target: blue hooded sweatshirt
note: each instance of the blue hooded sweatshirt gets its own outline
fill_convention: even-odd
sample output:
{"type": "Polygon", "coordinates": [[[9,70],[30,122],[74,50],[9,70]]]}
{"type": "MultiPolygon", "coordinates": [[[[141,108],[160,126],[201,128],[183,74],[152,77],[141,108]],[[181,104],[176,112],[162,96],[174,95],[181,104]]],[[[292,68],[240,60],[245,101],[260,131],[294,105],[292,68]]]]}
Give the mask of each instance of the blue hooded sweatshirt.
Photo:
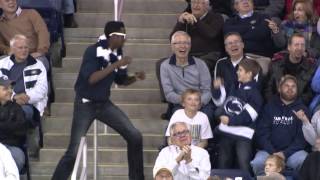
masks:
{"type": "Polygon", "coordinates": [[[304,138],[302,130],[302,121],[296,117],[293,111],[303,110],[309,118],[311,117],[307,108],[300,99],[293,102],[293,103],[286,105],[281,101],[280,97],[279,97],[266,104],[261,115],[257,122],[256,134],[257,142],[258,149],[264,150],[271,154],[277,152],[282,151],[287,159],[289,157],[294,153],[298,151],[306,149],[307,143],[304,138]]]}

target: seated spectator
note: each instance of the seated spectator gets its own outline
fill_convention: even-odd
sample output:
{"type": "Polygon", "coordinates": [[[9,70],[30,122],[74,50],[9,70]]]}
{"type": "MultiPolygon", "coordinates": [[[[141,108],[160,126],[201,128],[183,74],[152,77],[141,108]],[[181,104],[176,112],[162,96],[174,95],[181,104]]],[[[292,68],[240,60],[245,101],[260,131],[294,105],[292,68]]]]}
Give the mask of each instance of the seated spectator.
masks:
{"type": "Polygon", "coordinates": [[[318,17],[314,14],[311,2],[308,0],[295,0],[292,6],[292,9],[287,20],[283,21],[280,26],[280,29],[276,24],[270,27],[274,33],[273,37],[275,45],[283,50],[287,46],[287,42],[290,37],[295,33],[299,33],[303,35],[305,39],[305,45],[307,53],[311,56],[316,58],[320,57],[320,37],[316,29],[317,25],[318,17]]]}
{"type": "Polygon", "coordinates": [[[275,180],[286,180],[286,179],[281,173],[284,169],[285,168],[285,164],[284,160],[280,157],[276,155],[271,155],[266,159],[265,164],[264,170],[265,176],[258,176],[257,179],[260,180],[265,180],[269,178],[275,180]]]}
{"type": "MultiPolygon", "coordinates": [[[[287,19],[291,11],[293,2],[295,1],[293,0],[285,0],[285,10],[286,16],[285,14],[285,19],[287,19]]],[[[316,0],[308,0],[314,3],[313,4],[312,6],[314,10],[317,15],[320,15],[320,1],[316,0]]]]}
{"type": "Polygon", "coordinates": [[[37,58],[38,60],[42,61],[47,70],[49,70],[49,61],[45,56],[50,46],[50,38],[49,33],[47,27],[45,23],[41,17],[35,10],[31,9],[22,9],[17,6],[17,0],[6,1],[8,0],[0,0],[0,6],[3,10],[3,14],[0,18],[0,52],[7,55],[11,55],[10,48],[10,40],[17,34],[21,34],[25,36],[29,39],[30,54],[33,58],[37,58]]]}
{"type": "Polygon", "coordinates": [[[312,89],[315,94],[315,95],[312,100],[309,106],[311,112],[314,113],[319,110],[320,110],[320,67],[319,65],[315,73],[315,74],[312,79],[311,86],[312,89]]]}
{"type": "Polygon", "coordinates": [[[162,167],[167,167],[172,173],[175,180],[198,179],[208,179],[210,175],[211,166],[209,158],[208,152],[202,148],[195,146],[191,145],[191,138],[190,129],[186,123],[182,122],[177,122],[172,124],[170,128],[170,136],[172,144],[162,149],[159,154],[156,160],[154,168],[154,176],[156,171],[156,170],[162,167]]]}
{"type": "Polygon", "coordinates": [[[205,61],[211,73],[213,71],[215,63],[219,59],[221,50],[223,52],[223,35],[222,30],[224,21],[222,16],[219,14],[209,10],[209,0],[191,0],[191,7],[192,13],[185,12],[180,15],[176,24],[171,34],[175,33],[177,31],[184,31],[188,33],[192,40],[191,45],[190,55],[197,57],[205,61]]]}
{"type": "MultiPolygon", "coordinates": [[[[33,58],[29,53],[29,47],[27,42],[27,38],[23,35],[15,35],[10,42],[10,50],[12,53],[12,55],[0,60],[0,77],[8,78],[16,83],[13,87],[13,100],[21,106],[24,112],[27,121],[34,126],[37,124],[37,120],[35,118],[38,113],[41,117],[47,104],[47,92],[48,88],[47,83],[47,75],[46,70],[43,64],[38,60],[33,58]]],[[[30,152],[37,153],[37,147],[31,147],[30,152]]],[[[33,141],[34,145],[28,144],[31,146],[35,146],[39,143],[33,141]]]]}
{"type": "Polygon", "coordinates": [[[316,143],[315,148],[316,146],[316,151],[310,153],[305,160],[299,172],[299,180],[319,180],[320,178],[320,173],[319,169],[320,165],[320,137],[318,137],[316,143]]]}
{"type": "Polygon", "coordinates": [[[18,169],[10,152],[4,145],[0,143],[0,179],[3,180],[19,180],[19,173],[18,169]]]}
{"type": "Polygon", "coordinates": [[[12,82],[4,77],[0,77],[0,143],[6,146],[10,152],[16,164],[19,171],[24,167],[25,161],[25,157],[24,152],[19,148],[25,143],[25,139],[27,132],[28,125],[26,119],[25,121],[24,113],[21,107],[15,102],[11,101],[12,91],[11,86],[12,82]]]}
{"type": "MultiPolygon", "coordinates": [[[[191,89],[188,89],[181,95],[182,101],[181,105],[185,108],[184,109],[180,109],[175,112],[171,118],[165,134],[168,138],[170,135],[170,126],[176,122],[184,122],[190,125],[191,128],[192,142],[191,144],[197,146],[204,148],[206,148],[208,144],[208,139],[213,138],[213,136],[210,124],[207,116],[203,113],[199,111],[198,111],[200,107],[201,103],[201,95],[199,91],[191,89]]],[[[169,145],[172,142],[168,142],[169,145]]],[[[170,139],[169,137],[168,140],[170,139]]]]}
{"type": "Polygon", "coordinates": [[[247,59],[240,62],[237,74],[239,85],[236,89],[231,89],[227,96],[221,79],[217,78],[213,84],[213,101],[220,111],[223,111],[217,113],[221,122],[218,128],[220,136],[218,142],[219,144],[218,169],[230,169],[234,168],[234,159],[236,158],[240,169],[249,172],[251,171],[250,165],[250,161],[252,157],[252,144],[251,140],[254,132],[253,125],[257,117],[263,102],[262,96],[256,86],[257,86],[254,78],[258,73],[260,69],[259,64],[253,60],[247,59]],[[237,133],[241,131],[245,134],[243,136],[237,133]],[[235,127],[237,130],[231,128],[227,129],[229,127],[235,127]],[[235,153],[236,157],[234,157],[235,153]]]}
{"type": "Polygon", "coordinates": [[[283,53],[283,52],[275,54],[275,57],[271,63],[268,76],[267,75],[264,91],[264,95],[267,100],[271,100],[273,96],[278,93],[277,89],[279,81],[283,75],[288,74],[296,77],[298,82],[298,90],[297,95],[302,98],[304,104],[308,106],[313,96],[313,93],[310,87],[311,81],[315,71],[315,64],[313,59],[306,58],[304,55],[305,53],[305,39],[303,35],[299,34],[294,34],[289,38],[288,45],[288,53],[283,53]]]}
{"type": "MultiPolygon", "coordinates": [[[[217,61],[213,75],[214,81],[218,78],[220,78],[223,82],[227,95],[231,89],[235,89],[238,85],[238,78],[236,72],[238,69],[238,64],[243,60],[248,59],[252,59],[256,58],[249,55],[245,55],[243,51],[244,45],[240,34],[236,32],[230,32],[225,35],[224,41],[225,47],[225,51],[227,52],[228,56],[220,59],[217,61]]],[[[261,87],[262,79],[263,73],[262,75],[259,71],[258,75],[253,78],[257,81],[259,90],[261,87]]],[[[266,64],[267,65],[260,64],[260,66],[262,66],[266,67],[264,71],[266,72],[268,71],[267,69],[268,65],[266,64]]],[[[262,60],[264,61],[257,60],[258,63],[267,63],[269,62],[262,60]]]]}
{"type": "Polygon", "coordinates": [[[160,167],[156,169],[154,169],[154,180],[173,180],[172,172],[167,168],[165,167],[160,167]]]}
{"type": "Polygon", "coordinates": [[[264,162],[270,154],[277,155],[284,159],[286,163],[286,167],[293,169],[294,171],[298,171],[307,155],[305,150],[307,143],[304,138],[302,130],[302,121],[296,116],[296,112],[300,112],[304,111],[308,115],[308,110],[307,108],[298,97],[298,81],[294,76],[286,75],[281,78],[278,88],[280,96],[264,106],[262,114],[257,122],[256,131],[256,142],[258,151],[251,163],[252,168],[255,175],[262,175],[264,172],[264,162]]]}
{"type": "Polygon", "coordinates": [[[181,31],[176,31],[172,36],[171,44],[172,50],[174,54],[162,63],[160,69],[161,82],[166,100],[169,104],[169,106],[166,114],[166,118],[170,119],[173,113],[178,109],[182,109],[181,102],[181,96],[183,92],[187,89],[195,89],[201,91],[201,106],[200,110],[206,114],[210,120],[213,118],[213,114],[214,109],[213,105],[211,101],[211,94],[210,90],[211,86],[211,79],[209,71],[205,63],[200,59],[189,55],[191,39],[189,35],[185,32],[181,31]]]}
{"type": "Polygon", "coordinates": [[[303,124],[302,128],[304,137],[306,140],[312,147],[315,152],[316,148],[316,140],[319,136],[320,138],[320,108],[312,117],[310,122],[309,118],[303,113],[305,112],[299,112],[297,115],[302,122],[303,124]]]}
{"type": "Polygon", "coordinates": [[[234,7],[238,14],[234,17],[227,19],[224,25],[224,34],[231,32],[238,32],[241,36],[243,40],[244,44],[244,51],[247,53],[251,53],[267,57],[272,57],[275,50],[271,36],[271,31],[266,20],[267,19],[271,19],[266,15],[254,12],[253,5],[253,0],[234,0],[234,7]]]}

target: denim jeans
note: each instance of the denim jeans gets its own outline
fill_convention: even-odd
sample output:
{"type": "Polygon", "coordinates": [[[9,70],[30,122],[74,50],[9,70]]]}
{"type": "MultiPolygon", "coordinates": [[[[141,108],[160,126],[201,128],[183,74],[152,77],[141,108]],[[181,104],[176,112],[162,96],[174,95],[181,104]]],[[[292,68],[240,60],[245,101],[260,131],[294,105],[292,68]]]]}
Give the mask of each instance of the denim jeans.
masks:
{"type": "Polygon", "coordinates": [[[88,130],[94,119],[98,119],[118,132],[127,142],[127,150],[129,169],[129,179],[136,180],[144,180],[143,169],[143,163],[142,140],[142,136],[140,132],[134,127],[126,115],[116,106],[109,100],[105,102],[89,102],[83,103],[79,97],[75,97],[72,127],[70,141],[68,148],[64,155],[58,164],[51,180],[67,180],[71,173],[74,165],[80,140],[82,136],[85,136],[88,130]]]}
{"type": "MultiPolygon", "coordinates": [[[[256,154],[254,159],[251,161],[251,165],[254,173],[256,176],[265,174],[264,173],[264,165],[265,161],[270,154],[268,152],[261,150],[259,150],[256,154]]],[[[303,150],[301,150],[296,152],[286,159],[286,167],[294,170],[295,171],[299,171],[307,155],[307,152],[303,150]]]]}
{"type": "Polygon", "coordinates": [[[219,143],[218,168],[221,169],[231,169],[236,168],[235,166],[235,162],[237,162],[238,168],[242,170],[247,171],[249,174],[251,171],[250,162],[252,155],[252,145],[251,140],[239,139],[234,138],[223,135],[219,136],[219,143]]]}
{"type": "Polygon", "coordinates": [[[20,172],[24,166],[25,164],[25,155],[21,148],[15,146],[11,146],[4,144],[6,147],[10,152],[14,160],[19,171],[20,172]]]}

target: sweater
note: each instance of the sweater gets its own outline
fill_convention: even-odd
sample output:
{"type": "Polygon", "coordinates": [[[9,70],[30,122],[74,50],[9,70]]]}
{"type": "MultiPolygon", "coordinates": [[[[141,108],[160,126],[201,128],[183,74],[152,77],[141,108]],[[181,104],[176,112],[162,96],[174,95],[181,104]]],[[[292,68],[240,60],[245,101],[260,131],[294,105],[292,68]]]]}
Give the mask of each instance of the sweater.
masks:
{"type": "Polygon", "coordinates": [[[320,152],[318,151],[317,151],[309,154],[306,158],[299,172],[299,180],[319,180],[320,178],[320,173],[319,169],[320,165],[320,152]]]}
{"type": "Polygon", "coordinates": [[[247,53],[251,53],[259,55],[268,57],[272,57],[272,56],[274,52],[273,42],[271,36],[271,31],[265,19],[269,19],[268,15],[261,14],[254,12],[252,16],[243,19],[238,16],[229,19],[225,22],[224,27],[224,34],[226,34],[230,32],[238,32],[241,36],[244,42],[244,51],[247,53]]]}
{"type": "Polygon", "coordinates": [[[75,86],[76,95],[82,98],[86,98],[86,99],[98,102],[103,102],[108,100],[110,96],[110,89],[114,81],[118,84],[122,84],[127,77],[127,68],[121,69],[121,68],[116,71],[114,71],[104,78],[98,82],[92,85],[88,82],[91,75],[95,72],[105,68],[108,64],[113,63],[119,59],[108,62],[104,60],[105,59],[97,55],[97,48],[101,46],[98,42],[96,44],[89,46],[86,50],[83,56],[83,60],[80,69],[75,86]]]}
{"type": "Polygon", "coordinates": [[[0,17],[0,54],[9,54],[9,43],[12,38],[17,34],[22,34],[26,36],[30,41],[29,43],[30,53],[39,52],[43,54],[47,53],[50,46],[50,38],[48,30],[46,25],[44,21],[40,15],[36,11],[32,9],[23,9],[17,8],[22,12],[18,13],[17,11],[17,16],[13,19],[9,20],[4,17],[0,17]]]}
{"type": "Polygon", "coordinates": [[[290,104],[286,105],[281,101],[280,96],[267,104],[266,104],[260,117],[257,122],[256,137],[258,149],[265,150],[270,154],[281,151],[285,154],[286,159],[296,152],[302,150],[306,148],[307,143],[304,138],[302,130],[302,121],[294,115],[293,111],[297,111],[302,110],[310,117],[307,107],[303,104],[301,100],[296,100],[290,104]]]}
{"type": "Polygon", "coordinates": [[[188,65],[183,67],[177,65],[175,55],[173,55],[164,61],[161,65],[160,70],[161,82],[165,96],[167,101],[174,104],[180,104],[181,102],[180,98],[182,93],[187,89],[195,89],[201,91],[201,101],[202,105],[208,104],[211,99],[211,77],[208,69],[206,65],[202,60],[195,57],[188,57],[188,65]]]}

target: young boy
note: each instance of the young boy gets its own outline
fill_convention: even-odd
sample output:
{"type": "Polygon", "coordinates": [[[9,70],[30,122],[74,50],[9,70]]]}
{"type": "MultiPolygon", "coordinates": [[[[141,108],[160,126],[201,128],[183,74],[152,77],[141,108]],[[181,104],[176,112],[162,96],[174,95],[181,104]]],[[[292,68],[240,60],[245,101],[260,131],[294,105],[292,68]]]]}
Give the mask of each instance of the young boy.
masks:
{"type": "Polygon", "coordinates": [[[219,137],[219,149],[218,168],[223,169],[227,169],[234,168],[234,159],[233,155],[235,154],[238,162],[238,167],[243,170],[250,172],[250,162],[252,154],[251,140],[254,132],[253,125],[257,117],[263,102],[261,95],[256,86],[256,82],[253,78],[260,72],[260,66],[256,61],[248,59],[243,59],[238,65],[237,75],[239,83],[239,87],[229,90],[229,94],[226,93],[222,80],[218,78],[213,83],[213,101],[219,108],[217,115],[219,118],[221,123],[218,127],[219,137]]]}
{"type": "Polygon", "coordinates": [[[265,164],[265,172],[266,176],[276,175],[281,176],[283,176],[279,173],[281,173],[285,166],[285,163],[283,159],[277,155],[271,155],[266,159],[265,164]]]}
{"type": "MultiPolygon", "coordinates": [[[[181,103],[184,108],[185,109],[180,109],[175,112],[171,118],[166,132],[166,136],[169,137],[170,135],[170,127],[173,123],[178,122],[185,122],[191,126],[192,144],[203,148],[207,147],[208,143],[208,139],[212,138],[213,136],[209,121],[207,115],[202,112],[198,111],[201,106],[201,95],[199,91],[197,90],[191,89],[187,89],[182,95],[182,103],[181,103]]],[[[168,143],[170,146],[170,140],[168,137],[168,143]]]]}
{"type": "Polygon", "coordinates": [[[25,162],[25,157],[23,151],[19,147],[24,143],[28,127],[25,118],[24,113],[21,107],[16,103],[11,101],[12,91],[11,86],[12,82],[4,77],[0,77],[0,142],[5,145],[7,149],[11,152],[13,158],[20,172],[23,167],[25,162]]]}
{"type": "Polygon", "coordinates": [[[269,155],[265,162],[264,173],[265,171],[265,176],[257,176],[257,180],[286,180],[286,179],[281,173],[282,171],[285,167],[285,163],[283,159],[280,156],[276,155],[269,155]]]}

